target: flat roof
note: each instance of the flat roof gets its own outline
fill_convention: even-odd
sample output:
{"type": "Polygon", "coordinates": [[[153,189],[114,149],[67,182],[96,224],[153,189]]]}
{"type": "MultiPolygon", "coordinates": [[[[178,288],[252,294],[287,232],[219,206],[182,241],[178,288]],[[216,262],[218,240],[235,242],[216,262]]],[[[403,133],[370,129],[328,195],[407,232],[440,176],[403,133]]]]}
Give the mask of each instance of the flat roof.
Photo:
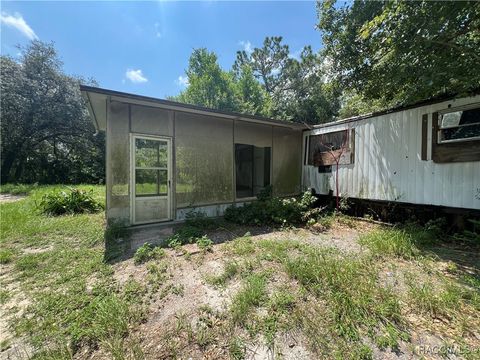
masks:
{"type": "Polygon", "coordinates": [[[108,99],[132,104],[148,106],[155,106],[160,108],[185,112],[214,116],[220,118],[233,119],[256,123],[267,124],[301,130],[309,128],[307,125],[293,122],[274,119],[258,116],[225,111],[188,104],[157,98],[134,94],[116,91],[92,86],[80,85],[80,90],[86,101],[88,109],[94,121],[97,130],[105,130],[106,126],[106,113],[107,115],[106,100],[108,99]]]}

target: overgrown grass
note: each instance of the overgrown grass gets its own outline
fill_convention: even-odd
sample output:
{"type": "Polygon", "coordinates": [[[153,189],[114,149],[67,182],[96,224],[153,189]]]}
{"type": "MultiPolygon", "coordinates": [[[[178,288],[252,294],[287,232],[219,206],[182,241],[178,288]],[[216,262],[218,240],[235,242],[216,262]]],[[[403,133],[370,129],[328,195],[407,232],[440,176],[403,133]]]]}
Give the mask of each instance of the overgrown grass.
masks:
{"type": "MultiPolygon", "coordinates": [[[[10,276],[20,284],[20,293],[11,296],[25,297],[30,304],[19,317],[10,319],[14,336],[24,336],[37,350],[36,358],[70,358],[83,346],[95,347],[100,345],[112,358],[121,359],[127,354],[138,353],[138,347],[130,343],[126,345],[125,340],[130,324],[140,321],[143,314],[140,303],[115,283],[112,267],[104,262],[104,213],[56,217],[45,216],[36,211],[36,204],[45,194],[62,190],[63,186],[29,186],[30,195],[22,201],[1,204],[2,225],[0,229],[2,248],[11,250],[3,253],[3,261],[10,261],[13,265],[10,276]]],[[[92,191],[92,196],[97,202],[104,203],[104,186],[82,186],[78,187],[85,191],[92,191]]],[[[24,192],[27,187],[21,186],[8,188],[10,193],[24,192]]]]}
{"type": "Polygon", "coordinates": [[[411,224],[406,226],[399,226],[392,228],[384,228],[366,234],[360,237],[359,243],[366,246],[375,256],[390,256],[401,257],[407,259],[414,259],[421,255],[422,250],[432,245],[440,243],[441,240],[438,228],[431,226],[423,227],[411,224]]]}

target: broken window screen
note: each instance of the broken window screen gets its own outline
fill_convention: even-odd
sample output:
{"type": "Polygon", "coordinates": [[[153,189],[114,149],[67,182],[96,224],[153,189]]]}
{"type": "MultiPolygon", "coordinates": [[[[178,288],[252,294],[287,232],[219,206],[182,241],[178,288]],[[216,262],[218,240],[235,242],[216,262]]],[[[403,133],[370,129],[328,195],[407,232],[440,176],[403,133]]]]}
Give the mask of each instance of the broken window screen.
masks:
{"type": "Polygon", "coordinates": [[[439,120],[439,136],[438,138],[440,143],[449,142],[467,141],[468,140],[480,139],[480,107],[461,111],[456,111],[444,114],[443,114],[439,120]]]}
{"type": "Polygon", "coordinates": [[[348,131],[343,130],[334,132],[309,136],[309,145],[308,164],[317,166],[320,165],[326,166],[334,164],[328,159],[331,152],[339,151],[347,146],[348,146],[348,131]]]}
{"type": "Polygon", "coordinates": [[[135,196],[152,196],[167,195],[168,181],[168,145],[166,141],[153,140],[149,139],[137,138],[135,140],[135,196]]]}
{"type": "Polygon", "coordinates": [[[246,198],[256,196],[262,189],[270,184],[271,152],[271,147],[261,147],[245,144],[235,144],[236,187],[236,198],[246,198]]]}

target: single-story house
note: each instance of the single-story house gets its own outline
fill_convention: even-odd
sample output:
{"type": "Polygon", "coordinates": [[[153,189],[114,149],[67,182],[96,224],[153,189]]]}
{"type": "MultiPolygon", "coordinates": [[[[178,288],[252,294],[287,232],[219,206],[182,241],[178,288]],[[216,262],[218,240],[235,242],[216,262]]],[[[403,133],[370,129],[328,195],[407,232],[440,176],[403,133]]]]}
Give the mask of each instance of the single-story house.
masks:
{"type": "Polygon", "coordinates": [[[337,186],[341,197],[362,201],[413,206],[430,206],[457,211],[480,213],[480,96],[431,100],[412,105],[309,127],[301,124],[221,111],[159,99],[86,86],[81,89],[97,131],[106,131],[106,219],[120,221],[132,225],[183,220],[189,211],[198,210],[210,216],[220,216],[228,206],[252,201],[263,188],[271,184],[275,196],[296,195],[307,188],[319,195],[336,194],[337,186]]]}
{"type": "Polygon", "coordinates": [[[131,225],[182,220],[192,209],[204,212],[210,216],[220,216],[227,207],[233,204],[240,204],[253,200],[264,187],[271,185],[274,196],[298,195],[301,190],[302,162],[302,131],[307,128],[301,124],[221,111],[154,98],[81,85],[81,91],[97,131],[106,131],[106,212],[108,221],[119,221],[131,225]]]}

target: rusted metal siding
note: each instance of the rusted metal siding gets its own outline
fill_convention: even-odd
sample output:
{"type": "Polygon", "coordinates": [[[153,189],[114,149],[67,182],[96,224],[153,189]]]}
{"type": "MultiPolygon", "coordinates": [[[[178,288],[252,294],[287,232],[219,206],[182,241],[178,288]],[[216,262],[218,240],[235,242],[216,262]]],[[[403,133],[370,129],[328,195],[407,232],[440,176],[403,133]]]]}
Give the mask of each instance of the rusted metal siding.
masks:
{"type": "MultiPolygon", "coordinates": [[[[308,136],[347,129],[355,129],[354,164],[339,166],[339,188],[342,196],[376,200],[396,201],[416,204],[433,205],[473,209],[480,209],[480,161],[435,164],[431,159],[431,131],[429,131],[427,142],[427,160],[422,160],[422,115],[428,114],[428,129],[432,127],[432,113],[446,109],[480,102],[480,96],[476,96],[443,102],[340,124],[325,124],[304,133],[304,147],[308,136]]],[[[320,194],[327,194],[331,189],[335,194],[335,164],[332,168],[332,173],[323,174],[318,172],[318,168],[307,165],[303,160],[303,185],[307,188],[313,188],[320,194]]]]}

